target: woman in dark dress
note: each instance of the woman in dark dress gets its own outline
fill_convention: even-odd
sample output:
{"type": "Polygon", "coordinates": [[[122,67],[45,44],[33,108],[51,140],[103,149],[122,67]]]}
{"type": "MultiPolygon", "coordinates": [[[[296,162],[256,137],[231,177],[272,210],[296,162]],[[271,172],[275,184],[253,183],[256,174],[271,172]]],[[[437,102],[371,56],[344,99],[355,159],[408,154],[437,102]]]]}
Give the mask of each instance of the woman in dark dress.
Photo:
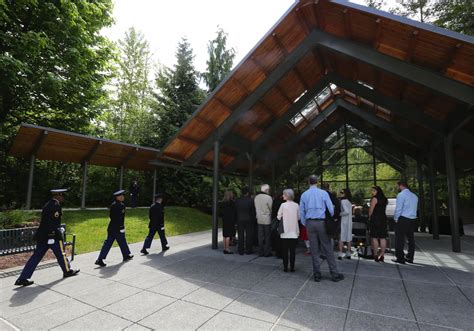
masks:
{"type": "Polygon", "coordinates": [[[231,238],[235,236],[236,232],[235,230],[236,220],[236,209],[234,201],[236,197],[232,191],[225,191],[224,198],[220,206],[220,211],[222,216],[223,222],[224,254],[234,254],[230,249],[230,242],[231,238]]]}
{"type": "Polygon", "coordinates": [[[373,186],[371,192],[372,198],[370,202],[369,215],[369,223],[370,235],[372,239],[372,244],[374,259],[377,262],[384,262],[384,254],[386,246],[387,230],[387,226],[386,207],[388,201],[384,194],[382,190],[379,186],[373,186]],[[380,246],[380,254],[378,249],[380,246]]]}

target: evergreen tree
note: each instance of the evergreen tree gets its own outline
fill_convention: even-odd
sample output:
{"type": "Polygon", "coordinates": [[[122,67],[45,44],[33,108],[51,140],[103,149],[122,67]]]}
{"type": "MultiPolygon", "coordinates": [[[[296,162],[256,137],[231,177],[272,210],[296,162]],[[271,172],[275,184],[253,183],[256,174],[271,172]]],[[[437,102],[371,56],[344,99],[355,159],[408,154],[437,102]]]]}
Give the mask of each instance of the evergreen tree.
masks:
{"type": "Polygon", "coordinates": [[[434,7],[438,17],[435,21],[434,24],[444,28],[469,35],[474,35],[474,1],[470,0],[438,0],[434,7]]]}
{"type": "Polygon", "coordinates": [[[151,56],[148,43],[141,32],[137,31],[132,27],[125,33],[125,37],[118,42],[120,54],[118,62],[117,74],[116,79],[113,85],[113,99],[111,109],[107,113],[105,119],[106,125],[106,135],[110,138],[131,143],[140,143],[147,134],[147,123],[149,123],[152,92],[151,83],[149,79],[151,64],[151,56]]]}
{"type": "Polygon", "coordinates": [[[208,42],[208,49],[209,59],[207,62],[207,69],[202,75],[205,82],[208,87],[208,93],[212,92],[226,76],[230,71],[232,67],[235,54],[234,48],[226,49],[227,35],[221,27],[218,27],[216,38],[208,42]]]}
{"type": "Polygon", "coordinates": [[[198,85],[198,73],[195,69],[193,63],[194,56],[192,48],[186,38],[182,38],[181,42],[178,45],[176,56],[177,62],[173,69],[164,67],[158,72],[156,80],[158,91],[155,95],[156,97],[156,102],[154,106],[157,117],[156,125],[156,129],[159,134],[158,141],[151,144],[158,146],[163,146],[182,125],[197,108],[204,98],[204,94],[198,85]]]}

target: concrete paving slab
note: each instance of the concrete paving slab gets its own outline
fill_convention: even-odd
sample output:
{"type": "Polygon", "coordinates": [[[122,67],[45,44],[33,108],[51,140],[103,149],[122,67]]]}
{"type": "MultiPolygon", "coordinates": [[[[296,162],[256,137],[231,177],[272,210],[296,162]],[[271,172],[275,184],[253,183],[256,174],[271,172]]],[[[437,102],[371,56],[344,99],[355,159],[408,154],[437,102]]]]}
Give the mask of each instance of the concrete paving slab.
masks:
{"type": "Polygon", "coordinates": [[[195,329],[201,326],[215,315],[217,314],[218,310],[216,310],[198,305],[187,302],[177,301],[176,302],[147,317],[140,321],[140,324],[153,329],[168,330],[174,330],[178,328],[182,330],[186,330],[195,329]]]}
{"type": "Polygon", "coordinates": [[[104,330],[121,330],[133,324],[132,322],[106,312],[99,310],[97,310],[89,314],[88,314],[52,329],[53,330],[95,330],[99,329],[104,330]]]}
{"type": "Polygon", "coordinates": [[[172,279],[149,288],[148,290],[153,292],[175,298],[181,298],[203,286],[206,283],[194,280],[177,278],[172,279]]]}
{"type": "Polygon", "coordinates": [[[141,291],[141,289],[118,283],[113,283],[103,287],[86,292],[74,297],[81,301],[98,308],[101,308],[121,300],[128,297],[141,291]]]}
{"type": "Polygon", "coordinates": [[[287,311],[283,315],[277,325],[280,325],[293,328],[300,330],[342,330],[343,328],[347,310],[329,306],[325,306],[296,300],[289,306],[287,311]]]}
{"type": "Polygon", "coordinates": [[[248,290],[267,276],[267,274],[265,273],[248,272],[237,269],[226,277],[222,277],[212,280],[213,283],[225,286],[248,290]]]}
{"type": "Polygon", "coordinates": [[[474,306],[465,296],[461,295],[459,289],[455,287],[436,284],[413,282],[405,282],[406,286],[417,320],[421,322],[463,329],[471,329],[474,324],[474,306]]]}
{"type": "Polygon", "coordinates": [[[452,283],[446,276],[438,267],[430,265],[418,264],[410,264],[400,268],[400,272],[404,280],[413,281],[418,281],[443,284],[447,285],[451,285],[452,283]]]}
{"type": "Polygon", "coordinates": [[[459,288],[472,304],[474,304],[474,288],[472,287],[462,287],[460,286],[459,288]]]}
{"type": "MultiPolygon", "coordinates": [[[[473,277],[474,272],[470,272],[463,270],[457,270],[444,267],[440,267],[452,281],[459,286],[474,287],[474,275],[473,277]]],[[[474,261],[474,256],[473,259],[474,261]]]]}
{"type": "Polygon", "coordinates": [[[288,299],[257,293],[247,292],[238,298],[225,308],[224,311],[257,319],[266,321],[271,323],[275,322],[281,313],[282,313],[291,301],[288,299]]]}
{"type": "Polygon", "coordinates": [[[317,303],[345,308],[349,307],[349,302],[354,276],[350,275],[345,275],[345,280],[336,283],[326,279],[320,282],[315,282],[313,278],[311,277],[297,297],[298,300],[308,301],[313,303],[317,303]]]}
{"type": "Polygon", "coordinates": [[[246,317],[236,315],[225,312],[221,312],[212,318],[201,327],[197,330],[240,330],[244,331],[251,330],[270,330],[273,324],[266,322],[246,317]]]}
{"type": "Polygon", "coordinates": [[[145,327],[137,323],[135,323],[128,327],[123,330],[130,331],[147,331],[152,330],[152,329],[145,327]]]}
{"type": "Polygon", "coordinates": [[[286,273],[281,270],[277,270],[273,272],[266,277],[261,280],[261,281],[251,288],[251,291],[259,292],[286,298],[293,298],[309,277],[310,277],[311,273],[300,269],[293,272],[286,272],[286,273]]]}
{"type": "Polygon", "coordinates": [[[368,314],[361,312],[357,311],[349,311],[348,314],[345,327],[346,330],[402,330],[406,331],[411,330],[418,330],[418,326],[416,322],[382,316],[378,315],[368,314]]]}
{"type": "Polygon", "coordinates": [[[123,279],[119,280],[120,283],[138,288],[145,289],[152,287],[174,278],[175,276],[164,272],[158,271],[142,273],[137,273],[132,275],[128,275],[128,277],[123,279]]]}
{"type": "Polygon", "coordinates": [[[104,310],[115,314],[129,320],[136,322],[167,306],[177,300],[158,294],[147,291],[143,291],[109,305],[103,308],[104,310]]]}
{"type": "Polygon", "coordinates": [[[207,284],[195,291],[185,296],[183,300],[216,309],[222,309],[229,304],[238,297],[244,293],[244,290],[236,289],[223,286],[210,283],[212,284],[207,284]]]}
{"type": "Polygon", "coordinates": [[[0,319],[0,330],[5,331],[16,331],[19,329],[12,324],[12,323],[2,319],[1,317],[0,319]]]}
{"type": "Polygon", "coordinates": [[[95,310],[96,308],[73,299],[68,298],[57,302],[47,305],[41,307],[20,315],[10,318],[10,321],[17,327],[23,330],[48,330],[65,323],[73,319],[78,318],[95,310]]]}

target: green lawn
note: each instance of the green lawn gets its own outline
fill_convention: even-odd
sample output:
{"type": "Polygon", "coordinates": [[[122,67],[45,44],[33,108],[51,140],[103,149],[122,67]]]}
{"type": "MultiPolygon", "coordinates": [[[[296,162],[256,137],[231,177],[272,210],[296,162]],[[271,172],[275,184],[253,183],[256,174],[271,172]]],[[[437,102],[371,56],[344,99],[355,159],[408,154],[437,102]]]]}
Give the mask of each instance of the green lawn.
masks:
{"type": "MultiPolygon", "coordinates": [[[[93,251],[100,250],[107,233],[107,228],[109,221],[107,210],[88,210],[84,211],[64,211],[62,220],[67,226],[67,233],[76,233],[76,252],[79,254],[93,251]]],[[[165,228],[167,236],[172,236],[211,229],[211,216],[195,209],[184,207],[172,207],[165,207],[165,228]]],[[[148,208],[146,209],[127,209],[126,214],[125,222],[127,243],[142,242],[148,233],[148,208]]]]}

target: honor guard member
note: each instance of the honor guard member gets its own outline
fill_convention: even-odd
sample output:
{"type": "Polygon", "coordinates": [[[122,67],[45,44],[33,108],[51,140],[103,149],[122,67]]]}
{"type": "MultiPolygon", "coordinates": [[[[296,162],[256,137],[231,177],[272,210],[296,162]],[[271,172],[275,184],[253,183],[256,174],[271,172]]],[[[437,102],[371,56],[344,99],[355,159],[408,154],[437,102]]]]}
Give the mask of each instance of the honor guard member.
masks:
{"type": "Polygon", "coordinates": [[[114,241],[116,240],[119,246],[122,253],[124,262],[129,260],[133,258],[133,255],[131,255],[128,245],[126,241],[124,221],[125,217],[125,212],[126,208],[123,202],[125,198],[124,194],[125,190],[119,190],[114,193],[115,200],[110,207],[110,222],[108,226],[107,233],[107,238],[104,242],[98,258],[95,263],[97,265],[103,267],[107,265],[102,261],[106,258],[108,253],[114,241]]]}
{"type": "Polygon", "coordinates": [[[169,246],[167,240],[165,236],[164,217],[164,208],[162,204],[163,198],[162,194],[155,194],[155,203],[150,206],[149,213],[149,220],[150,218],[149,227],[149,235],[145,238],[144,245],[141,251],[142,254],[147,255],[148,253],[147,249],[149,249],[151,245],[153,239],[156,232],[158,232],[160,239],[163,252],[164,251],[168,250],[169,246]]]}
{"type": "Polygon", "coordinates": [[[37,244],[33,254],[26,264],[20,276],[15,283],[15,285],[26,286],[33,284],[34,282],[29,280],[41,260],[49,249],[53,251],[62,270],[64,278],[76,275],[80,271],[71,269],[70,265],[65,253],[63,236],[64,230],[61,226],[62,209],[61,204],[64,200],[64,194],[68,189],[54,189],[50,191],[52,194],[52,199],[45,204],[42,210],[41,221],[38,229],[34,236],[34,240],[36,240],[37,244]]]}

